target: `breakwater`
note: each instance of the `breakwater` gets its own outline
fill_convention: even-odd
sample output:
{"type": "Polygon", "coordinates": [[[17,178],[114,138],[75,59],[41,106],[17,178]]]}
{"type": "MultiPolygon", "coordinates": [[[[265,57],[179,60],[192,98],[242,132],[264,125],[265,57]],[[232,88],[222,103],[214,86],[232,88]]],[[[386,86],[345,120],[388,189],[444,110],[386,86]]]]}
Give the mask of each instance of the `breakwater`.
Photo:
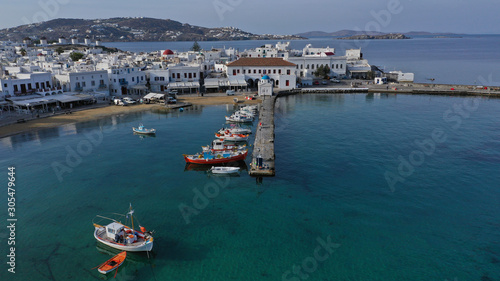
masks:
{"type": "Polygon", "coordinates": [[[269,96],[263,98],[263,100],[259,107],[259,122],[256,131],[255,139],[252,157],[251,168],[248,175],[258,177],[271,176],[275,176],[275,170],[274,133],[274,106],[277,96],[269,96]]]}

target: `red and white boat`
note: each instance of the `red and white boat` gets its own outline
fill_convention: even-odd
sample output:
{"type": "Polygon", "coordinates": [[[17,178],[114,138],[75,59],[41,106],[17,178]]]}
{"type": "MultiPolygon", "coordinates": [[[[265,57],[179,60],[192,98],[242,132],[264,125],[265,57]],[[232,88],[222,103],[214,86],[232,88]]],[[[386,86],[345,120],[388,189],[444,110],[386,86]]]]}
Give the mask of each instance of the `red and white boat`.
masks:
{"type": "Polygon", "coordinates": [[[224,152],[205,152],[199,153],[192,155],[183,155],[185,160],[187,163],[204,164],[218,164],[231,162],[236,161],[244,160],[248,153],[248,149],[243,151],[229,152],[222,151],[224,152]]]}
{"type": "Polygon", "coordinates": [[[230,134],[232,133],[224,134],[220,134],[216,133],[215,136],[217,138],[221,139],[225,141],[231,141],[235,142],[240,141],[247,141],[249,137],[249,136],[247,133],[246,135],[242,134],[230,134]]]}
{"type": "Polygon", "coordinates": [[[114,270],[115,270],[122,265],[125,260],[127,255],[127,251],[124,251],[116,255],[104,263],[99,266],[98,271],[103,274],[106,274],[114,270]]]}
{"type": "Polygon", "coordinates": [[[228,151],[226,152],[233,151],[242,151],[246,149],[248,149],[247,148],[246,144],[242,145],[230,144],[226,144],[225,145],[224,140],[219,139],[213,140],[211,145],[207,146],[202,146],[203,152],[209,152],[207,151],[215,152],[228,151]]]}
{"type": "Polygon", "coordinates": [[[252,133],[251,129],[246,128],[242,128],[238,126],[231,126],[231,128],[222,128],[216,133],[221,134],[250,134],[252,133]]]}

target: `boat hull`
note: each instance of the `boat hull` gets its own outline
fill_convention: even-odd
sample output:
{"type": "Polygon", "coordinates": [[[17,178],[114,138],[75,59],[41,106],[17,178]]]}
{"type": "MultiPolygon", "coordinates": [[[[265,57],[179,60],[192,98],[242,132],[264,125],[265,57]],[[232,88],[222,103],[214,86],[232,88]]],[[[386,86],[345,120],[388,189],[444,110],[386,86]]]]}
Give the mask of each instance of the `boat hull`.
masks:
{"type": "Polygon", "coordinates": [[[127,245],[120,243],[112,242],[103,238],[99,237],[98,232],[98,231],[102,229],[98,227],[95,227],[94,236],[97,241],[101,243],[110,247],[124,251],[134,252],[151,251],[153,247],[153,238],[150,238],[150,240],[144,241],[140,243],[134,243],[131,245],[127,245]]]}
{"type": "Polygon", "coordinates": [[[125,250],[124,252],[120,253],[116,255],[112,258],[99,267],[98,270],[101,274],[106,274],[114,270],[115,270],[122,265],[127,255],[125,250]],[[114,261],[114,265],[113,263],[114,261]]]}
{"type": "Polygon", "coordinates": [[[212,159],[198,158],[191,157],[187,155],[184,155],[185,160],[187,163],[204,164],[218,164],[231,162],[236,161],[244,160],[246,157],[248,153],[248,151],[245,152],[234,156],[223,158],[216,158],[212,159]]]}

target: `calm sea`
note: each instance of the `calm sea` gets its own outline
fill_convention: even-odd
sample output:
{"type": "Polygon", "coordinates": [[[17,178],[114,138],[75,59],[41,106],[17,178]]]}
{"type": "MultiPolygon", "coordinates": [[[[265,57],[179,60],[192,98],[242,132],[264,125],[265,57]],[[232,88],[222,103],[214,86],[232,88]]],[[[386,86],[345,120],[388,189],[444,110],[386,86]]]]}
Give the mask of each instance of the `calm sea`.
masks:
{"type": "MultiPolygon", "coordinates": [[[[365,59],[370,63],[388,71],[399,70],[406,72],[413,72],[415,76],[415,82],[432,83],[430,79],[435,79],[433,83],[500,86],[500,53],[498,49],[500,42],[500,35],[465,35],[461,38],[434,38],[421,36],[408,40],[342,40],[327,38],[315,38],[291,41],[291,48],[296,49],[301,49],[309,43],[316,47],[332,47],[336,49],[336,54],[341,55],[345,54],[345,49],[356,48],[361,48],[365,59]]],[[[187,51],[192,47],[193,42],[130,42],[126,43],[106,43],[105,46],[116,47],[122,50],[136,52],[148,52],[169,49],[181,51],[187,51]]],[[[241,51],[258,47],[267,44],[274,44],[279,41],[261,41],[256,40],[252,41],[238,41],[198,42],[203,49],[232,47],[241,51]]]]}
{"type": "Polygon", "coordinates": [[[205,171],[184,165],[182,154],[198,152],[213,139],[213,133],[222,126],[224,116],[233,110],[232,106],[193,107],[183,112],[160,114],[148,112],[113,116],[96,121],[79,123],[0,139],[0,167],[3,171],[0,181],[4,187],[0,200],[3,204],[0,253],[2,257],[0,280],[111,280],[114,276],[103,277],[94,268],[118,252],[100,247],[93,237],[92,220],[96,214],[125,212],[131,202],[141,224],[156,231],[154,250],[152,254],[130,254],[117,273],[116,280],[378,280],[390,281],[411,280],[500,280],[500,123],[498,117],[500,101],[478,98],[369,94],[343,95],[304,95],[279,98],[276,108],[276,178],[265,178],[260,185],[244,171],[237,177],[209,177],[205,171]],[[9,166],[16,166],[16,274],[8,273],[5,261],[7,253],[7,170],[9,166]],[[157,137],[141,138],[132,134],[131,128],[139,123],[158,129],[157,137]]]}

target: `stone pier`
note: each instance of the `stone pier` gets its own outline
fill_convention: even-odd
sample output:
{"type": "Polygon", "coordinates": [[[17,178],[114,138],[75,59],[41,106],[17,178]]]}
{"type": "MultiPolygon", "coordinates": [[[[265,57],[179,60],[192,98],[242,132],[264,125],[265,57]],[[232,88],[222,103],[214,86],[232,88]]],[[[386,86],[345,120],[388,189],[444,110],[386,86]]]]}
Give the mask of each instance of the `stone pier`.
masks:
{"type": "Polygon", "coordinates": [[[249,175],[256,177],[264,177],[275,176],[275,163],[274,140],[274,107],[276,96],[265,96],[259,108],[259,118],[255,136],[255,140],[253,150],[252,161],[250,165],[249,175]]]}

